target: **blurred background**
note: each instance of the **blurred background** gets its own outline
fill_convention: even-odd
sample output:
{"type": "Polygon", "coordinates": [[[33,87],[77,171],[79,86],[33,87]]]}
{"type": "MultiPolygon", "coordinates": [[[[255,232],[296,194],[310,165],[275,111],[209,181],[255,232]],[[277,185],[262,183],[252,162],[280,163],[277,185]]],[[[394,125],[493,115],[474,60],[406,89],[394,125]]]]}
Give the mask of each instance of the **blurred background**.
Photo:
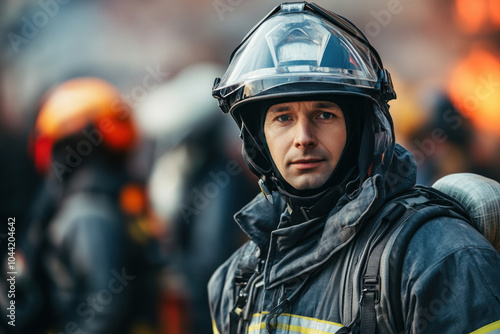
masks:
{"type": "MultiPolygon", "coordinates": [[[[125,217],[123,247],[132,251],[135,262],[114,262],[103,277],[111,277],[112,267],[119,272],[122,265],[138,279],[129,284],[148,286],[147,291],[133,293],[123,304],[130,308],[146,305],[151,316],[136,317],[126,326],[129,333],[209,333],[211,328],[206,300],[205,286],[211,274],[245,239],[232,220],[232,214],[258,193],[258,186],[241,159],[238,132],[228,116],[224,118],[211,94],[212,78],[223,75],[231,53],[250,29],[280,2],[273,0],[148,0],[94,1],[66,0],[14,1],[0,2],[0,103],[0,220],[0,253],[7,254],[7,220],[15,216],[17,248],[26,248],[24,260],[16,258],[16,266],[40,264],[40,272],[30,272],[31,279],[17,280],[18,289],[46,279],[53,292],[63,283],[50,281],[52,276],[61,274],[61,269],[48,269],[45,260],[29,254],[42,254],[46,247],[60,247],[57,243],[47,246],[43,240],[52,238],[57,228],[51,226],[56,208],[42,220],[39,207],[48,175],[37,167],[43,157],[43,140],[36,119],[51,92],[68,80],[79,77],[95,77],[106,81],[117,90],[113,101],[128,106],[120,119],[130,121],[135,127],[134,143],[120,160],[124,175],[116,194],[120,212],[125,217]]],[[[447,173],[474,172],[500,181],[500,34],[500,2],[496,0],[365,0],[361,1],[317,0],[318,4],[351,20],[367,35],[392,75],[398,99],[391,102],[391,113],[395,123],[397,140],[413,153],[419,167],[418,183],[429,185],[447,173]]],[[[90,317],[69,306],[72,315],[60,316],[60,302],[41,293],[36,311],[18,309],[18,322],[34,323],[41,334],[57,328],[88,325],[90,317]],[[40,308],[57,321],[41,325],[40,308]]],[[[60,176],[52,188],[64,188],[77,172],[67,166],[58,170],[60,176]]],[[[82,301],[96,293],[102,305],[93,305],[96,313],[105,313],[109,295],[90,290],[83,294],[82,301]]],[[[72,138],[76,151],[83,138],[72,138]]],[[[95,158],[98,170],[107,164],[95,158]]],[[[122,320],[128,312],[120,310],[117,314],[122,320]]],[[[31,327],[18,330],[36,334],[31,327]]],[[[62,161],[71,153],[66,149],[61,157],[62,161]]],[[[54,200],[51,206],[62,206],[63,202],[54,200]]]]}

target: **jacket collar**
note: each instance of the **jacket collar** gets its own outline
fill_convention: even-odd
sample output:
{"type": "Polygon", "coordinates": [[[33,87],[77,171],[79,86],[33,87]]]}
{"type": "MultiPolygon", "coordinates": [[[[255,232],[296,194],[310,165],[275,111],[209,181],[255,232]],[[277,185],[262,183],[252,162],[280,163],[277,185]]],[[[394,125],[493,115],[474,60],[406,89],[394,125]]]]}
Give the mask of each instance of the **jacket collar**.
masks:
{"type": "Polygon", "coordinates": [[[274,192],[272,193],[274,205],[272,205],[267,201],[263,195],[259,193],[252,201],[235,214],[234,218],[240,227],[259,248],[262,255],[269,245],[271,233],[273,231],[277,228],[280,221],[280,217],[286,206],[285,202],[281,198],[278,193],[274,192]]]}
{"type": "Polygon", "coordinates": [[[266,278],[269,288],[273,287],[290,279],[310,273],[325,263],[336,253],[352,240],[369,216],[380,207],[382,199],[378,193],[380,177],[376,176],[365,181],[355,199],[346,202],[343,206],[334,208],[327,218],[318,218],[296,225],[280,228],[272,232],[271,248],[269,253],[273,258],[268,263],[266,278]]]}

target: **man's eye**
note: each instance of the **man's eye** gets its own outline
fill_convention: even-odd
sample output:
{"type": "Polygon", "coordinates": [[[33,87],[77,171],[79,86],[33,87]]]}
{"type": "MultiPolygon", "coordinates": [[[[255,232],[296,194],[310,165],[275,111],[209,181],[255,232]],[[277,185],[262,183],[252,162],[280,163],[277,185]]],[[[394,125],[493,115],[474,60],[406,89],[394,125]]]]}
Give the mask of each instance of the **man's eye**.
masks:
{"type": "Polygon", "coordinates": [[[276,118],[279,122],[285,122],[290,120],[292,118],[288,115],[281,115],[276,118]]]}
{"type": "Polygon", "coordinates": [[[335,117],[336,115],[332,113],[328,112],[322,112],[319,117],[323,119],[330,119],[335,117]]]}

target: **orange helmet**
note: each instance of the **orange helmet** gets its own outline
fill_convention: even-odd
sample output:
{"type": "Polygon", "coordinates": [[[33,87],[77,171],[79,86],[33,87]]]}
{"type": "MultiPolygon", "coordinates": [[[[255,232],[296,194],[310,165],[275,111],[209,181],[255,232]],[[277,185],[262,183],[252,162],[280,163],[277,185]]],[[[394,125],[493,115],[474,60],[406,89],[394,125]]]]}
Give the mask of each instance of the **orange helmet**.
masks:
{"type": "Polygon", "coordinates": [[[78,78],[67,81],[48,93],[44,101],[37,117],[34,130],[32,134],[31,149],[35,162],[35,166],[39,172],[46,173],[49,169],[52,158],[52,150],[55,143],[63,139],[79,134],[86,135],[86,128],[91,125],[94,129],[92,135],[94,145],[103,144],[115,151],[127,151],[135,144],[137,135],[131,113],[131,108],[121,97],[119,92],[113,85],[101,79],[89,77],[85,78],[78,78]]]}

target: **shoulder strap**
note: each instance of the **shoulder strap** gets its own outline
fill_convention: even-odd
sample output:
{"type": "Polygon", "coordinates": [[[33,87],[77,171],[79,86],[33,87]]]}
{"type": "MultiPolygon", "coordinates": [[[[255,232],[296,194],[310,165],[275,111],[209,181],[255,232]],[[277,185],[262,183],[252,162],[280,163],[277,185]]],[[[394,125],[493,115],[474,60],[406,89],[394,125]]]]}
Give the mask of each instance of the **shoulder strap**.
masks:
{"type": "Polygon", "coordinates": [[[386,232],[378,243],[372,249],[367,262],[361,284],[360,313],[361,311],[360,328],[360,333],[375,333],[376,327],[376,320],[375,305],[380,301],[380,278],[379,271],[381,256],[390,237],[397,227],[401,225],[411,214],[411,211],[406,208],[403,204],[397,203],[387,216],[383,217],[383,220],[386,220],[386,232]]]}
{"type": "MultiPolygon", "coordinates": [[[[389,280],[389,286],[395,291],[399,291],[401,283],[401,270],[408,245],[415,232],[425,223],[435,217],[446,216],[457,216],[461,218],[466,217],[463,209],[453,200],[431,188],[417,186],[410,191],[390,200],[386,205],[395,205],[382,219],[380,236],[370,248],[361,283],[360,311],[359,318],[360,334],[376,333],[376,315],[375,306],[380,300],[380,294],[381,280],[389,280]],[[389,240],[393,234],[400,227],[400,231],[391,249],[389,257],[390,277],[380,277],[380,264],[382,255],[389,240]]],[[[399,294],[389,294],[391,308],[394,315],[397,332],[404,332],[404,325],[401,302],[399,294]]]]}

